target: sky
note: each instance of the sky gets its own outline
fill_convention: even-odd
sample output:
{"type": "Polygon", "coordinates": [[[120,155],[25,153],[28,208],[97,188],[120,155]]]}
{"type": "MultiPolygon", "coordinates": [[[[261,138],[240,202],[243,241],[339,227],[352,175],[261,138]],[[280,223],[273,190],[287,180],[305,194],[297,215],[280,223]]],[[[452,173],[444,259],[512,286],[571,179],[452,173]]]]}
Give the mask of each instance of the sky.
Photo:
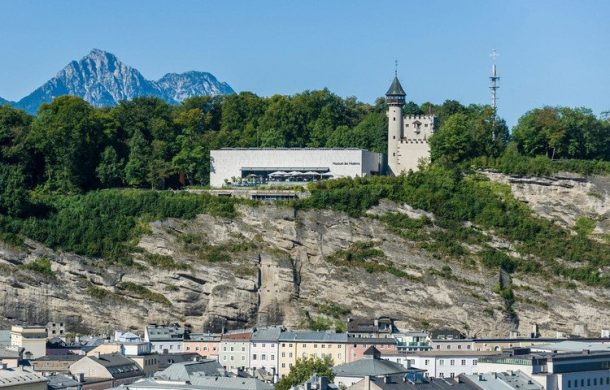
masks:
{"type": "Polygon", "coordinates": [[[358,100],[371,103],[386,92],[394,75],[394,63],[398,60],[398,74],[409,99],[419,104],[428,101],[439,103],[453,98],[465,104],[490,104],[489,79],[492,48],[500,53],[497,64],[500,77],[499,114],[512,126],[527,110],[546,105],[585,106],[597,113],[610,110],[610,0],[393,0],[221,1],[159,0],[0,0],[0,97],[11,100],[22,98],[44,83],[72,60],[81,58],[94,48],[109,51],[150,79],[158,79],[166,73],[192,70],[209,71],[238,91],[250,91],[262,96],[289,94],[326,87],[342,97],[355,96],[358,100]]]}

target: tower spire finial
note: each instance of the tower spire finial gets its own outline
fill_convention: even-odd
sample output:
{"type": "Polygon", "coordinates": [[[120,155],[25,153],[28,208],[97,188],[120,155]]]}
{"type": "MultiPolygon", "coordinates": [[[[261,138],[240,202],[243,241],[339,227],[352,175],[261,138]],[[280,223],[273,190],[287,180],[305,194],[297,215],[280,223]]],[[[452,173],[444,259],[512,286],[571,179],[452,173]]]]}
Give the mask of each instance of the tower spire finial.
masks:
{"type": "Polygon", "coordinates": [[[397,77],[397,72],[398,62],[395,58],[395,77],[397,77]]]}

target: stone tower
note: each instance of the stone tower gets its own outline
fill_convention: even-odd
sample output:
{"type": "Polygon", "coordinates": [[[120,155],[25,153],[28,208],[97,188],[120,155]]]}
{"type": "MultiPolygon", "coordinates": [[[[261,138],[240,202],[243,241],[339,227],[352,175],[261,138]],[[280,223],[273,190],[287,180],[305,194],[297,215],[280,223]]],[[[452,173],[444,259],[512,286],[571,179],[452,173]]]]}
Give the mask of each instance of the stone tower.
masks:
{"type": "Polygon", "coordinates": [[[388,106],[388,166],[389,170],[392,175],[399,175],[410,170],[417,171],[420,160],[428,160],[430,157],[430,147],[428,142],[434,131],[435,123],[435,119],[433,115],[415,115],[403,116],[403,109],[406,95],[396,75],[386,95],[386,99],[388,106]]]}
{"type": "Polygon", "coordinates": [[[399,157],[399,145],[402,138],[403,122],[403,107],[405,103],[406,94],[396,75],[389,89],[386,94],[386,101],[388,105],[388,164],[389,172],[393,175],[399,175],[402,170],[400,166],[399,157]]]}

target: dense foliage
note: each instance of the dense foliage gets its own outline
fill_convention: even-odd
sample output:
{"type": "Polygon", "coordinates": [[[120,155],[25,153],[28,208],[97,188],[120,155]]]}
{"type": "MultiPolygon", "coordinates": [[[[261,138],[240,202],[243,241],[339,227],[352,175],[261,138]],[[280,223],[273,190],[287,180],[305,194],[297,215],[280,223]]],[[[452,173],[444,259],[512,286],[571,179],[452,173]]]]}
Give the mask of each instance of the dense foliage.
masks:
{"type": "Polygon", "coordinates": [[[295,363],[290,369],[289,373],[283,377],[275,386],[275,390],[288,390],[293,386],[305,383],[313,374],[317,374],[320,377],[327,377],[331,382],[334,378],[334,373],[332,372],[333,362],[329,356],[325,356],[323,359],[316,357],[302,358],[298,358],[295,363]]]}
{"type": "MultiPolygon", "coordinates": [[[[471,228],[463,227],[465,222],[472,223],[514,243],[516,251],[522,256],[520,260],[492,253],[487,249],[478,254],[483,265],[491,268],[500,267],[507,271],[540,272],[542,265],[560,275],[592,284],[610,286],[610,277],[600,271],[600,267],[610,266],[610,244],[593,240],[586,234],[573,235],[550,221],[535,216],[527,206],[512,197],[509,187],[494,183],[482,176],[474,174],[464,175],[457,169],[433,165],[426,169],[396,178],[376,177],[334,180],[311,185],[311,197],[297,203],[297,207],[332,208],[358,216],[384,198],[406,203],[416,208],[434,213],[436,227],[427,234],[420,228],[413,232],[412,226],[424,227],[432,222],[425,219],[418,222],[390,215],[383,218],[386,223],[410,240],[426,242],[424,248],[445,257],[465,260],[467,252],[462,243],[484,245],[488,239],[471,228]],[[564,265],[559,259],[571,262],[570,266],[564,265]]],[[[365,247],[354,254],[341,254],[340,261],[359,263],[365,247]]],[[[582,221],[580,231],[587,230],[587,221],[582,221]]]]}
{"type": "Polygon", "coordinates": [[[130,264],[132,259],[128,254],[133,250],[141,233],[147,229],[147,222],[171,217],[180,218],[191,218],[201,213],[230,217],[234,212],[232,200],[205,195],[178,192],[130,190],[102,190],[90,192],[86,194],[45,196],[41,201],[49,208],[43,214],[22,218],[0,215],[0,231],[9,234],[25,236],[43,243],[48,246],[94,257],[104,257],[110,260],[130,264]]]}

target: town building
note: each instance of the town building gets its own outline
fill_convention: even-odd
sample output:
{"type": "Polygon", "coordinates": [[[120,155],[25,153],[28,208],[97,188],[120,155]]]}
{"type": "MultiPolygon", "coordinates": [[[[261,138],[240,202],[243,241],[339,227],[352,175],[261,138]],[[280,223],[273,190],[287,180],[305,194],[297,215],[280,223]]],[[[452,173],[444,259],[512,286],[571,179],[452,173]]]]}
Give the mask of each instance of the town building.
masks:
{"type": "Polygon", "coordinates": [[[47,323],[46,328],[47,334],[49,338],[58,337],[64,337],[66,331],[64,321],[58,322],[51,321],[47,323]]]}
{"type": "Polygon", "coordinates": [[[20,360],[22,360],[23,348],[0,346],[0,364],[4,365],[9,368],[13,368],[18,367],[20,360]]]}
{"type": "MultiPolygon", "coordinates": [[[[369,347],[363,355],[362,359],[352,362],[341,364],[332,368],[335,375],[335,383],[341,386],[349,387],[362,380],[373,377],[387,378],[391,376],[403,376],[409,374],[414,378],[423,377],[423,370],[407,367],[401,364],[382,359],[379,351],[374,347],[369,347]]],[[[362,389],[367,389],[365,385],[362,389]]]]}
{"type": "Polygon", "coordinates": [[[108,354],[92,356],[86,356],[70,365],[70,373],[75,376],[84,375],[85,383],[82,390],[92,390],[112,388],[124,384],[129,384],[140,378],[144,377],[144,373],[134,361],[118,353],[116,354],[108,354]]]}
{"type": "Polygon", "coordinates": [[[397,351],[400,353],[404,353],[418,351],[427,351],[433,349],[428,339],[428,333],[421,331],[414,331],[412,332],[402,332],[394,334],[393,336],[397,341],[397,351]]]}
{"type": "Polygon", "coordinates": [[[83,358],[83,355],[48,355],[30,361],[33,371],[44,375],[55,374],[68,374],[70,371],[70,366],[77,361],[83,358]]]}
{"type": "Polygon", "coordinates": [[[190,333],[183,343],[185,352],[195,352],[204,358],[211,358],[218,359],[221,336],[217,334],[205,333],[190,333]]]}
{"type": "Polygon", "coordinates": [[[581,389],[610,389],[610,351],[600,351],[594,352],[586,350],[578,352],[533,352],[528,348],[516,348],[498,355],[479,358],[477,373],[487,373],[508,372],[520,370],[548,390],[559,390],[576,388],[581,389]]]}
{"type": "Polygon", "coordinates": [[[138,342],[115,342],[105,343],[100,345],[96,347],[92,350],[86,353],[88,354],[86,355],[101,354],[120,353],[127,356],[136,356],[143,355],[151,353],[151,343],[144,341],[138,342]]]}
{"type": "Polygon", "coordinates": [[[233,377],[215,377],[202,376],[192,378],[190,382],[180,381],[171,381],[163,379],[149,378],[138,381],[134,383],[117,387],[112,390],[274,390],[274,386],[263,382],[255,378],[233,377]]]}
{"type": "Polygon", "coordinates": [[[190,382],[196,377],[206,376],[213,377],[228,376],[226,371],[217,360],[210,359],[204,359],[202,360],[178,363],[174,363],[162,371],[155,374],[155,378],[173,381],[179,381],[190,382]]]}
{"type": "Polygon", "coordinates": [[[266,327],[255,328],[252,334],[250,352],[250,368],[255,369],[262,369],[270,373],[274,376],[279,373],[279,338],[285,328],[278,326],[272,326],[266,327]]]}
{"type": "Polygon", "coordinates": [[[297,358],[303,358],[314,357],[321,358],[328,357],[332,359],[334,365],[344,364],[347,360],[347,334],[343,333],[322,332],[312,331],[286,331],[281,334],[279,340],[279,349],[280,359],[279,374],[280,378],[289,373],[290,369],[296,362],[297,358]]]}
{"type": "Polygon", "coordinates": [[[469,385],[473,388],[484,390],[496,390],[500,389],[511,390],[544,390],[543,386],[536,382],[530,377],[521,371],[511,371],[509,372],[492,373],[482,374],[461,375],[459,379],[461,382],[469,385]]]}
{"type": "Polygon", "coordinates": [[[12,326],[10,334],[11,338],[11,346],[24,349],[23,357],[29,359],[35,359],[46,355],[47,332],[45,326],[12,326]]]}
{"type": "Polygon", "coordinates": [[[393,333],[397,333],[397,330],[392,319],[388,317],[381,317],[374,319],[357,319],[349,318],[347,321],[347,333],[351,336],[355,337],[376,338],[391,338],[393,333]]]}
{"type": "Polygon", "coordinates": [[[185,338],[186,329],[177,324],[165,325],[150,324],[145,327],[145,341],[150,342],[152,352],[160,353],[176,353],[183,352],[183,342],[185,338]]]}
{"type": "Polygon", "coordinates": [[[336,385],[330,382],[330,381],[327,377],[314,374],[305,383],[291,387],[290,390],[339,390],[340,388],[336,385]]]}
{"type": "Polygon", "coordinates": [[[125,332],[120,331],[116,331],[114,332],[114,336],[113,338],[115,342],[117,342],[126,343],[124,342],[132,343],[143,342],[142,338],[138,335],[134,333],[129,331],[125,332]]]}
{"type": "Polygon", "coordinates": [[[346,361],[351,362],[362,359],[366,351],[373,346],[382,354],[398,354],[397,345],[397,340],[391,337],[385,338],[380,338],[370,337],[364,338],[348,334],[347,347],[347,354],[346,361]]]}
{"type": "Polygon", "coordinates": [[[250,367],[250,343],[252,335],[252,330],[234,330],[222,335],[219,348],[220,348],[219,361],[228,371],[236,372],[240,369],[245,369],[250,367]]]}
{"type": "Polygon", "coordinates": [[[0,369],[0,389],[5,390],[47,390],[47,380],[41,375],[31,372],[26,371],[20,367],[16,368],[8,368],[3,365],[0,369]]]}
{"type": "MultiPolygon", "coordinates": [[[[135,362],[142,371],[145,377],[150,377],[160,369],[161,365],[161,358],[168,355],[149,354],[144,355],[134,356],[128,356],[131,360],[135,362]]],[[[177,355],[173,354],[170,356],[174,357],[177,355]]],[[[165,367],[169,366],[166,363],[165,367]]]]}
{"type": "Polygon", "coordinates": [[[403,110],[406,94],[396,75],[386,95],[386,100],[388,107],[388,165],[390,173],[394,175],[399,175],[410,170],[416,171],[421,161],[430,160],[430,148],[429,141],[435,130],[435,117],[432,115],[413,115],[403,116],[403,110]]]}
{"type": "Polygon", "coordinates": [[[409,365],[417,367],[425,371],[426,377],[439,378],[454,378],[462,374],[468,375],[479,372],[478,367],[478,361],[482,356],[497,355],[497,352],[466,351],[423,351],[394,355],[384,355],[383,358],[403,364],[406,358],[409,365]]]}
{"type": "Polygon", "coordinates": [[[224,149],[211,151],[211,161],[210,186],[216,188],[231,184],[268,184],[272,185],[295,184],[332,178],[365,176],[382,174],[384,165],[383,155],[365,150],[352,148],[250,148],[248,149],[224,149]]]}

